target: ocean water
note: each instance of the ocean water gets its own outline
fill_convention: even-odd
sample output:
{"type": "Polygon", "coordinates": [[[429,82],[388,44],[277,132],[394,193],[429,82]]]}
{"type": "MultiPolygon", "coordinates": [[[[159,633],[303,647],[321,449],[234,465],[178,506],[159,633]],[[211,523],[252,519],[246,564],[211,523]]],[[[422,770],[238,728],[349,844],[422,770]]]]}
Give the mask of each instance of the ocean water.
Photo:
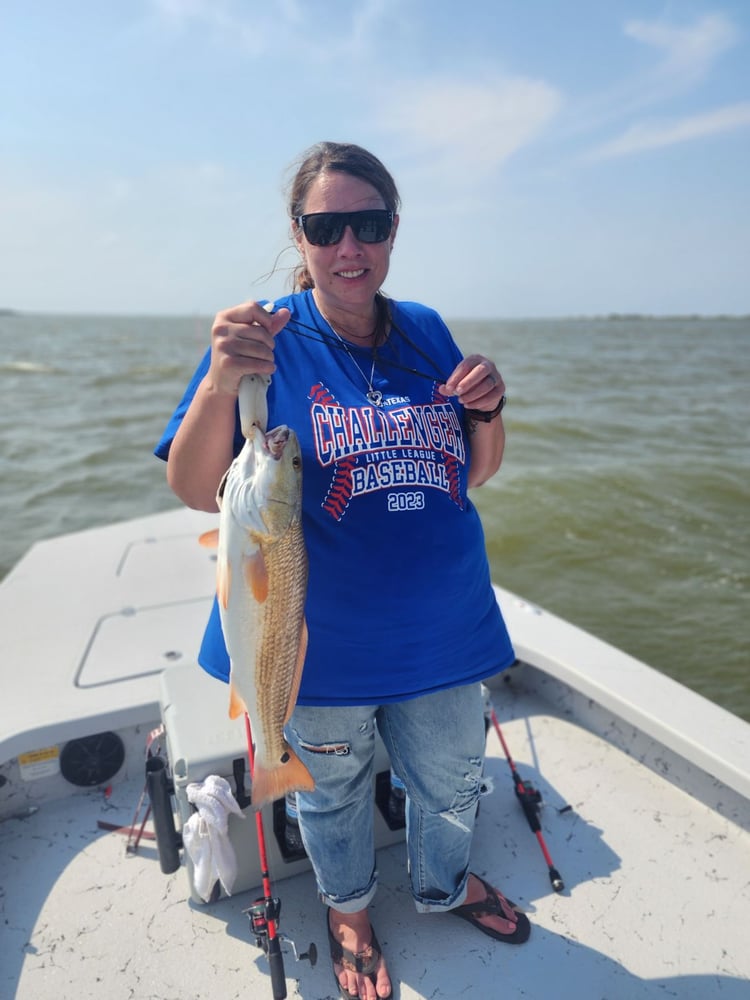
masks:
{"type": "MultiPolygon", "coordinates": [[[[495,358],[508,386],[506,455],[499,475],[472,495],[483,517],[495,581],[613,643],[750,721],[750,664],[748,579],[750,575],[750,318],[616,318],[457,322],[449,324],[464,352],[479,351],[495,358]]],[[[178,505],[164,481],[164,466],[150,453],[209,338],[210,318],[24,316],[0,316],[0,517],[0,577],[38,539],[171,508],[178,505]]]]}

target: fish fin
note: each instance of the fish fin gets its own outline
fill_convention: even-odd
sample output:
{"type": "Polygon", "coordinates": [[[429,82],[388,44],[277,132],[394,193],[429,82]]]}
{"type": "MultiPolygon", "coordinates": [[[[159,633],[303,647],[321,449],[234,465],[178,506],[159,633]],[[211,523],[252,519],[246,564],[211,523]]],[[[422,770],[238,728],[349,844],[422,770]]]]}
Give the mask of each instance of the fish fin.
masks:
{"type": "Polygon", "coordinates": [[[268,802],[284,797],[290,791],[312,791],[315,787],[314,781],[307,768],[291,748],[287,746],[285,754],[288,758],[284,764],[280,762],[272,768],[265,768],[256,761],[252,779],[252,788],[251,795],[253,807],[257,810],[268,802]]]}
{"type": "Polygon", "coordinates": [[[218,528],[216,528],[201,534],[198,539],[200,545],[206,548],[215,548],[218,546],[219,534],[218,528]]]}
{"type": "Polygon", "coordinates": [[[231,586],[231,565],[226,558],[220,556],[217,562],[217,596],[222,609],[227,610],[231,586]]]}
{"type": "Polygon", "coordinates": [[[300,633],[300,639],[295,670],[292,680],[291,687],[284,720],[284,725],[288,722],[294,710],[299,692],[306,653],[308,641],[308,631],[305,619],[303,617],[300,633]]]}
{"type": "Polygon", "coordinates": [[[238,693],[230,677],[229,690],[229,718],[234,719],[247,712],[245,702],[238,693]]]}
{"type": "Polygon", "coordinates": [[[247,583],[252,592],[255,599],[258,603],[263,603],[267,600],[268,594],[268,573],[266,563],[262,551],[259,550],[251,556],[246,556],[243,564],[247,583]]]}

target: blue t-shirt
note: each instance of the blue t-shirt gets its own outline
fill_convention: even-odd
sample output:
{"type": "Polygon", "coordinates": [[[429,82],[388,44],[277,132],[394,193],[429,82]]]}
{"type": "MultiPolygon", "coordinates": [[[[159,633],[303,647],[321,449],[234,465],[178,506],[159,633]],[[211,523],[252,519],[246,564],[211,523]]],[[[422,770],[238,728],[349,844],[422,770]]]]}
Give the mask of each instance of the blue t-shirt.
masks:
{"type": "MultiPolygon", "coordinates": [[[[470,444],[463,428],[461,404],[437,392],[462,355],[438,313],[415,303],[389,301],[393,325],[387,342],[378,349],[373,373],[371,350],[339,344],[308,291],[277,300],[275,308],[288,307],[293,318],[275,340],[275,371],[268,392],[268,428],[284,423],[296,430],[303,455],[303,529],[309,560],[309,580],[306,607],[309,641],[298,703],[305,705],[380,704],[481,680],[509,666],[515,655],[492,589],[481,521],[466,492],[470,444]],[[371,375],[373,387],[384,395],[379,407],[367,399],[371,375]]],[[[230,668],[215,602],[198,659],[206,671],[226,681],[230,668]]],[[[165,460],[178,426],[208,368],[210,352],[206,353],[154,453],[165,460]]],[[[234,453],[238,453],[244,440],[237,422],[234,453]]]]}

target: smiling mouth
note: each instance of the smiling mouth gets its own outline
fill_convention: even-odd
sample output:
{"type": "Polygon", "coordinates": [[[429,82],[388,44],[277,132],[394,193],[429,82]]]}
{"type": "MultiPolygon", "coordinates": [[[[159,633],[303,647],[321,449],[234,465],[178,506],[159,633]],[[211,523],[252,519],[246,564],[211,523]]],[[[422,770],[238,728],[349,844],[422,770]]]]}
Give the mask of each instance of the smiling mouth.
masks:
{"type": "Polygon", "coordinates": [[[350,279],[358,278],[365,274],[367,269],[361,268],[360,269],[336,272],[337,276],[345,278],[350,279]]]}

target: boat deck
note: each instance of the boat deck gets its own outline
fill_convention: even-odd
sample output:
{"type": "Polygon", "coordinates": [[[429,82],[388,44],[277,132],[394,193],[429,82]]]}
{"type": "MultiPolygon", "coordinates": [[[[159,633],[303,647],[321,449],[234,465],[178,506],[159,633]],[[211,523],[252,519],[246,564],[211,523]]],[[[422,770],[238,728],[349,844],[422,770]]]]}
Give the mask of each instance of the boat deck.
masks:
{"type": "MultiPolygon", "coordinates": [[[[380,884],[372,915],[396,985],[395,1000],[477,1000],[502,995],[530,1000],[637,1000],[642,997],[747,1000],[750,990],[750,726],[627,655],[499,588],[498,595],[521,665],[501,676],[492,689],[498,717],[520,774],[543,793],[543,836],[566,887],[554,893],[542,852],[518,804],[499,739],[489,731],[487,771],[496,789],[481,802],[472,866],[529,911],[532,939],[518,949],[497,943],[449,915],[417,915],[408,892],[403,842],[378,850],[380,884]]],[[[0,999],[5,1000],[195,1000],[272,997],[267,959],[254,943],[245,910],[259,893],[251,890],[203,907],[194,903],[186,869],[162,875],[154,842],[143,838],[136,853],[127,853],[125,835],[100,829],[99,822],[130,826],[143,789],[146,736],[159,721],[162,671],[193,665],[214,585],[214,563],[195,540],[216,518],[179,510],[38,543],[4,580],[0,589],[0,657],[5,668],[0,713],[0,999]],[[111,729],[125,738],[126,763],[107,789],[73,790],[58,766],[70,742],[111,729]]],[[[288,997],[323,1000],[337,996],[327,952],[324,914],[309,870],[286,878],[283,864],[273,864],[274,887],[282,901],[281,929],[301,954],[315,943],[319,962],[295,961],[290,944],[284,945],[288,997]]]]}
{"type": "MultiPolygon", "coordinates": [[[[482,801],[473,855],[473,868],[496,883],[528,911],[534,930],[528,944],[515,948],[496,943],[449,916],[416,914],[407,887],[403,843],[378,851],[380,886],[372,913],[401,1000],[471,1000],[501,995],[542,1000],[552,997],[620,1000],[654,997],[746,999],[750,994],[750,952],[746,946],[750,915],[750,812],[748,801],[536,669],[523,665],[492,691],[498,718],[519,772],[543,793],[543,837],[566,886],[562,893],[552,891],[544,858],[515,798],[507,763],[494,730],[489,732],[487,772],[496,789],[482,801]]],[[[109,798],[99,790],[41,806],[34,814],[0,823],[0,968],[0,996],[22,1000],[99,997],[162,1000],[272,996],[266,958],[254,943],[244,910],[257,894],[249,891],[204,907],[193,903],[184,869],[166,877],[160,870],[153,842],[142,840],[136,854],[127,854],[125,835],[99,830],[98,820],[130,826],[143,783],[135,778],[115,785],[109,798]]],[[[313,941],[318,951],[318,964],[295,960],[289,945],[284,946],[288,996],[316,1000],[336,997],[325,940],[324,917],[310,872],[283,879],[274,871],[276,893],[282,898],[281,930],[302,954],[313,941]]]]}

